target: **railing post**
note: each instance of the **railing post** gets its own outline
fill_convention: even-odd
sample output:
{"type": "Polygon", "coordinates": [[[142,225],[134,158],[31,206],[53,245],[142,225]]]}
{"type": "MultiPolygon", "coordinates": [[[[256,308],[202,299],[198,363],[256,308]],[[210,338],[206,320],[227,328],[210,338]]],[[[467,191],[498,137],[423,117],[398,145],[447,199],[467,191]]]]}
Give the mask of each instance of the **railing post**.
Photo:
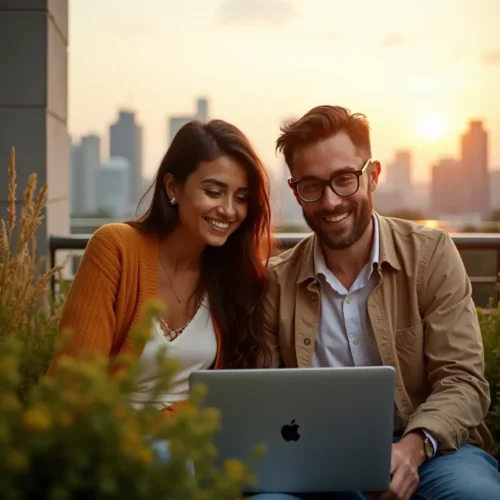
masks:
{"type": "MultiPolygon", "coordinates": [[[[55,266],[56,254],[56,250],[57,250],[52,243],[52,236],[49,235],[48,239],[49,253],[50,265],[50,269],[53,269],[55,266]]],[[[55,298],[55,289],[56,287],[55,276],[54,274],[51,278],[51,293],[53,298],[55,298]]]]}
{"type": "Polygon", "coordinates": [[[498,247],[497,250],[497,273],[496,277],[497,281],[497,303],[500,303],[500,290],[499,286],[500,282],[500,247],[498,247]]]}

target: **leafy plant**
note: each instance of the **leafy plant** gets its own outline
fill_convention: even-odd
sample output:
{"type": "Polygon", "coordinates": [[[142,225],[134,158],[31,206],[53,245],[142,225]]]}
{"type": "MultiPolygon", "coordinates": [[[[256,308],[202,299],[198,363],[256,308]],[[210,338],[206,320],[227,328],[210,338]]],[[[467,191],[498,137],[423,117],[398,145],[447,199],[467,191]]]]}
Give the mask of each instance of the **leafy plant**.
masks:
{"type": "MultiPolygon", "coordinates": [[[[243,485],[254,482],[248,467],[259,454],[249,457],[248,465],[236,460],[228,460],[221,468],[214,465],[217,452],[212,443],[213,434],[219,429],[219,414],[213,409],[202,408],[203,389],[197,388],[189,402],[177,411],[176,418],[167,418],[152,406],[136,411],[129,402],[138,368],[137,362],[127,356],[77,359],[61,356],[54,374],[45,375],[49,362],[62,345],[56,342],[57,325],[64,295],[55,299],[50,296],[50,279],[61,274],[61,267],[46,269],[45,260],[37,256],[35,235],[41,221],[47,189],[44,185],[36,196],[36,175],[30,175],[24,195],[19,223],[16,219],[16,186],[15,153],[13,149],[9,169],[8,221],[0,220],[0,489],[2,500],[33,498],[44,500],[84,499],[105,500],[231,500],[240,498],[243,485]],[[170,446],[169,461],[159,460],[157,449],[166,443],[170,446]]],[[[154,394],[167,389],[177,364],[161,351],[158,355],[161,372],[154,394]]],[[[149,339],[151,319],[161,311],[160,304],[153,302],[132,338],[143,345],[149,339]]],[[[62,344],[69,334],[57,337],[62,344]]]]}
{"type": "Polygon", "coordinates": [[[51,297],[49,290],[50,279],[62,270],[61,266],[47,269],[45,259],[37,255],[36,234],[43,218],[42,214],[48,187],[44,185],[37,194],[37,177],[35,173],[29,176],[21,207],[20,216],[16,213],[16,177],[15,150],[12,149],[9,167],[8,208],[7,222],[1,219],[0,226],[0,342],[13,335],[22,342],[23,348],[20,354],[20,378],[18,386],[19,394],[23,400],[28,390],[46,370],[52,354],[61,304],[65,297],[60,297],[57,301],[51,297]]]}
{"type": "MultiPolygon", "coordinates": [[[[483,339],[485,359],[485,371],[486,377],[490,384],[491,398],[491,406],[486,421],[495,441],[495,455],[500,460],[500,301],[495,305],[491,299],[488,309],[478,309],[478,316],[483,339]]],[[[498,288],[500,293],[500,285],[498,288]]]]}
{"type": "MultiPolygon", "coordinates": [[[[255,482],[247,466],[236,460],[227,460],[221,469],[213,465],[217,452],[212,443],[213,434],[219,429],[219,416],[216,410],[202,407],[203,388],[197,388],[188,404],[180,408],[175,418],[167,418],[151,405],[137,411],[129,403],[129,395],[133,391],[138,365],[133,359],[124,355],[112,361],[108,358],[73,358],[61,356],[56,372],[52,376],[45,375],[30,390],[23,406],[17,395],[22,344],[14,338],[8,338],[0,349],[0,487],[3,499],[37,498],[51,500],[79,499],[182,500],[229,500],[241,498],[242,487],[255,482]],[[167,462],[156,460],[154,444],[169,442],[171,454],[167,462]],[[194,475],[189,465],[194,465],[194,475]]],[[[161,351],[158,355],[162,373],[151,399],[167,387],[178,366],[161,351]]],[[[145,342],[150,334],[148,326],[153,315],[158,313],[158,307],[153,304],[142,326],[134,335],[137,342],[145,342]]],[[[249,464],[256,457],[249,457],[249,464]]]]}

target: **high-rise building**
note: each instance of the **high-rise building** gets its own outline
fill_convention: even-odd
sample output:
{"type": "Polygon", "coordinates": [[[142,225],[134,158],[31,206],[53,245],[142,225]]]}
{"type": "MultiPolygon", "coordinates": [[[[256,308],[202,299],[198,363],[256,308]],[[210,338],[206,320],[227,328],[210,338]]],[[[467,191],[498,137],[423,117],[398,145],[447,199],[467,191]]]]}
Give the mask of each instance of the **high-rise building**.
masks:
{"type": "Polygon", "coordinates": [[[85,174],[82,149],[81,144],[74,144],[71,145],[70,170],[70,208],[71,214],[79,215],[84,214],[86,210],[85,203],[85,174]]]}
{"type": "Polygon", "coordinates": [[[431,200],[431,210],[433,218],[439,219],[462,214],[467,213],[467,209],[465,195],[464,170],[463,166],[458,160],[451,158],[442,158],[437,164],[432,167],[431,200]]]}
{"type": "MultiPolygon", "coordinates": [[[[288,166],[285,161],[283,155],[280,155],[279,162],[279,167],[277,171],[270,172],[271,190],[270,196],[273,213],[273,225],[279,228],[285,228],[297,230],[303,230],[307,227],[303,217],[302,209],[288,184],[288,179],[291,174],[288,166]]],[[[282,127],[296,120],[295,118],[291,117],[282,121],[282,127]]]]}
{"type": "Polygon", "coordinates": [[[96,203],[97,209],[102,209],[107,211],[113,217],[124,217],[129,215],[130,204],[128,199],[126,193],[130,191],[131,175],[130,165],[128,159],[123,157],[110,157],[107,161],[102,163],[98,169],[96,177],[97,182],[96,187],[96,203]]]}
{"type": "Polygon", "coordinates": [[[167,142],[169,146],[173,140],[175,136],[183,126],[190,122],[194,120],[199,120],[205,123],[209,118],[209,104],[208,99],[204,98],[198,98],[196,102],[196,111],[194,114],[186,115],[181,115],[171,116],[168,121],[167,142]]]}
{"type": "Polygon", "coordinates": [[[491,179],[490,188],[490,193],[491,207],[492,211],[500,211],[500,169],[495,169],[490,172],[490,181],[491,179]]]}
{"type": "Polygon", "coordinates": [[[196,118],[193,116],[176,116],[169,119],[169,137],[168,144],[170,145],[177,134],[182,127],[196,118]]]}
{"type": "Polygon", "coordinates": [[[397,192],[406,197],[411,198],[412,192],[411,154],[409,151],[397,151],[392,163],[388,164],[387,169],[387,182],[386,180],[387,189],[391,191],[397,192]]]}
{"type": "Polygon", "coordinates": [[[119,113],[118,120],[110,126],[110,157],[122,157],[128,160],[130,171],[130,178],[128,198],[128,202],[130,206],[136,205],[142,193],[142,128],[136,121],[134,112],[122,110],[119,113]]]}
{"type": "Polygon", "coordinates": [[[86,212],[93,212],[95,209],[95,196],[96,172],[100,164],[101,157],[100,153],[101,143],[100,136],[93,134],[82,137],[81,142],[85,175],[85,202],[86,212]]]}
{"type": "Polygon", "coordinates": [[[80,215],[90,213],[96,210],[95,198],[96,172],[100,164],[100,137],[96,135],[88,135],[81,138],[80,143],[73,143],[71,149],[70,183],[71,189],[71,213],[80,215]]]}
{"type": "Polygon", "coordinates": [[[201,121],[205,121],[208,120],[208,100],[205,98],[199,98],[197,101],[197,111],[196,115],[197,119],[201,121]]]}
{"type": "Polygon", "coordinates": [[[488,163],[488,134],[484,129],[482,121],[474,120],[469,122],[469,130],[461,137],[461,160],[464,170],[464,182],[466,186],[465,200],[468,213],[474,213],[479,214],[484,218],[488,218],[491,210],[490,201],[490,193],[488,163]]]}

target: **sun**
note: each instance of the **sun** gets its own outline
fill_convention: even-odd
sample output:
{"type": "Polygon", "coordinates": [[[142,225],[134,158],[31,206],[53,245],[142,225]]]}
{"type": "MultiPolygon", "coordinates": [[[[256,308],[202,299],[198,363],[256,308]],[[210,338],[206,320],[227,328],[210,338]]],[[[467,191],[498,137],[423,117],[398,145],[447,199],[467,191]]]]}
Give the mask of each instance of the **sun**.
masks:
{"type": "Polygon", "coordinates": [[[432,140],[438,139],[442,137],[444,133],[444,121],[443,117],[438,114],[434,113],[427,113],[422,116],[420,120],[419,125],[420,132],[424,138],[432,140]]]}

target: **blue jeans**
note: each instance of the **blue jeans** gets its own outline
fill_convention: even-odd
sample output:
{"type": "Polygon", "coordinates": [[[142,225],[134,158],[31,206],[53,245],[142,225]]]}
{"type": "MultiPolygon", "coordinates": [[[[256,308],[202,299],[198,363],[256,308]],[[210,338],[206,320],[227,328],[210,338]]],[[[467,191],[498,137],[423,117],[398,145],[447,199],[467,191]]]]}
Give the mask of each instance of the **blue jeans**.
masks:
{"type": "MultiPolygon", "coordinates": [[[[440,455],[425,463],[419,469],[420,483],[412,498],[414,500],[500,500],[500,475],[497,462],[494,458],[482,450],[471,445],[465,444],[455,453],[447,455],[440,455]]],[[[366,500],[370,498],[360,493],[330,494],[292,495],[277,493],[264,493],[249,497],[255,500],[366,500]]]]}
{"type": "MultiPolygon", "coordinates": [[[[419,470],[420,481],[416,491],[412,497],[413,500],[500,500],[500,474],[497,461],[491,456],[482,450],[471,445],[465,444],[456,452],[451,454],[438,456],[422,465],[419,470]]],[[[360,493],[355,492],[351,493],[290,495],[281,493],[265,493],[248,497],[255,500],[370,500],[367,496],[360,493]]],[[[170,453],[168,442],[155,442],[152,447],[158,461],[165,463],[169,461],[170,453]]],[[[194,473],[193,464],[188,464],[190,471],[194,473]]]]}

